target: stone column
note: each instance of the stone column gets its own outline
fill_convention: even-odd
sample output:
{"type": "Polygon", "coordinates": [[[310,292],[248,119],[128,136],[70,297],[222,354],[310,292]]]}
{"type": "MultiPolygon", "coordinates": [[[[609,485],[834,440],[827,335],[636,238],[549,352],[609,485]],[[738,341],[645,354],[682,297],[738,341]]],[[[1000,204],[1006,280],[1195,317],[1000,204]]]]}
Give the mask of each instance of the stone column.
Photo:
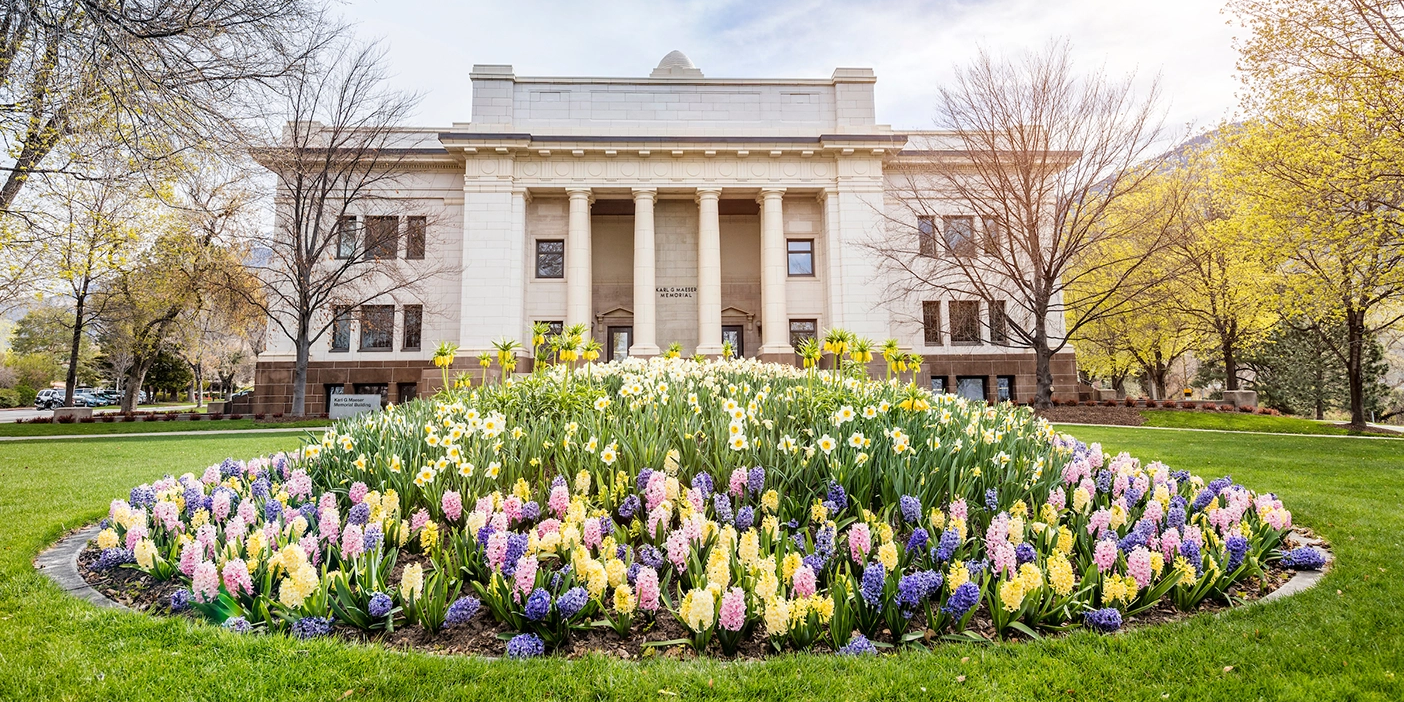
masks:
{"type": "Polygon", "coordinates": [[[656,337],[655,231],[654,220],[654,208],[657,191],[653,188],[635,188],[633,192],[635,206],[634,223],[633,317],[633,344],[628,351],[630,356],[657,356],[660,352],[656,337]]]}
{"type": "Polygon", "coordinates": [[[588,339],[592,318],[592,263],[590,217],[590,206],[594,200],[590,188],[568,188],[569,206],[568,231],[566,241],[566,272],[567,294],[565,325],[586,324],[588,339]]]}
{"type": "Polygon", "coordinates": [[[793,356],[793,351],[789,343],[789,325],[786,296],[787,268],[786,244],[784,235],[782,201],[785,190],[781,188],[763,188],[758,199],[762,205],[761,222],[762,226],[761,241],[762,293],[762,345],[760,351],[761,355],[779,355],[789,358],[793,356]]]}
{"type": "Polygon", "coordinates": [[[722,351],[721,312],[721,263],[718,201],[722,190],[718,188],[698,188],[696,196],[699,208],[698,265],[698,288],[697,292],[699,333],[696,353],[712,356],[720,355],[722,351]]]}

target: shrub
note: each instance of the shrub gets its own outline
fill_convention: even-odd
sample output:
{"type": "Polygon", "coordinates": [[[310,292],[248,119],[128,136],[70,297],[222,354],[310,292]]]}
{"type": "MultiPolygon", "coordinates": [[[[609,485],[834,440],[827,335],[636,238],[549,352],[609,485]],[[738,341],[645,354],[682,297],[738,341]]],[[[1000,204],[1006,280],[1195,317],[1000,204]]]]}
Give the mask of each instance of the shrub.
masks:
{"type": "Polygon", "coordinates": [[[97,418],[93,416],[88,416],[86,417],[81,417],[80,420],[81,423],[94,423],[97,418]]]}
{"type": "Polygon", "coordinates": [[[254,419],[260,421],[265,419],[267,414],[263,413],[255,413],[254,415],[254,419]]]}
{"type": "Polygon", "coordinates": [[[70,424],[76,422],[76,417],[72,415],[64,415],[56,417],[57,422],[65,424],[70,424]]]}

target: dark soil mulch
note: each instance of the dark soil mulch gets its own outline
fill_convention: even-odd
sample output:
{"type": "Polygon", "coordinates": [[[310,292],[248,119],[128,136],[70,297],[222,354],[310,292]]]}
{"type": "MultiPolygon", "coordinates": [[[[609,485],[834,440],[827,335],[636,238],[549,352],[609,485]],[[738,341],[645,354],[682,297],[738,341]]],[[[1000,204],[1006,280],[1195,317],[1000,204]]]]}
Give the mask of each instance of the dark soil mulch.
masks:
{"type": "Polygon", "coordinates": [[[1141,426],[1146,421],[1138,409],[1124,406],[1057,406],[1041,409],[1036,409],[1035,413],[1040,417],[1056,423],[1102,424],[1124,426],[1141,426]]]}
{"type": "MultiPolygon", "coordinates": [[[[436,637],[417,624],[398,628],[392,633],[362,631],[348,626],[335,626],[332,634],[348,642],[381,644],[395,649],[445,655],[505,656],[507,629],[484,612],[465,625],[443,629],[436,637]]],[[[688,645],[644,646],[648,643],[687,638],[688,633],[667,611],[661,611],[653,624],[644,629],[642,617],[636,616],[630,636],[622,638],[605,626],[579,633],[553,654],[573,659],[593,652],[629,661],[657,656],[681,660],[697,657],[688,645]]],[[[183,587],[176,578],[162,583],[133,568],[117,568],[101,572],[90,569],[100,553],[91,543],[78,557],[79,570],[88,583],[106,596],[133,609],[153,614],[169,614],[170,595],[183,587]]],[[[1229,593],[1234,603],[1205,600],[1193,613],[1176,610],[1167,598],[1150,610],[1127,619],[1123,628],[1136,628],[1178,621],[1200,613],[1219,611],[1257,600],[1284,585],[1295,573],[1273,564],[1262,578],[1252,578],[1236,584],[1229,593]]],[[[742,642],[733,660],[760,659],[776,653],[758,629],[742,642]]],[[[992,641],[996,638],[994,627],[982,607],[971,620],[968,629],[992,641]]],[[[398,574],[408,562],[425,562],[420,556],[410,555],[398,566],[390,582],[398,582],[398,574]]],[[[1289,534],[1283,546],[1284,550],[1303,543],[1298,534],[1289,534]]],[[[706,655],[726,660],[715,641],[706,655]]],[[[874,640],[894,642],[891,631],[885,630],[874,640]]],[[[941,636],[928,630],[924,641],[935,643],[941,636]]],[[[832,651],[825,643],[819,642],[811,650],[815,652],[832,651]]],[[[919,632],[924,620],[919,616],[912,621],[914,630],[919,632]]],[[[1309,529],[1297,527],[1301,537],[1315,538],[1309,529]]],[[[199,613],[189,610],[179,615],[199,619],[199,613]]],[[[1011,640],[1027,638],[1011,632],[1011,640]]],[[[1329,550],[1325,543],[1316,545],[1329,550]]]]}

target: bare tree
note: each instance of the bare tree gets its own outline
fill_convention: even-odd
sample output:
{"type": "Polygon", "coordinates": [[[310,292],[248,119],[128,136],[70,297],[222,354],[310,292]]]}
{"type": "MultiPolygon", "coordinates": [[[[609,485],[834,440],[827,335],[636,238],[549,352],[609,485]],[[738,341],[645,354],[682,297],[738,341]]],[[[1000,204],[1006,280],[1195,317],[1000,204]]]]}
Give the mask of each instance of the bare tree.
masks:
{"type": "Polygon", "coordinates": [[[930,293],[982,301],[988,310],[1000,303],[1008,305],[1003,315],[984,315],[980,324],[994,328],[992,344],[1032,350],[1036,360],[1036,405],[1045,406],[1051,402],[1053,379],[1051,362],[1082,326],[1134,304],[1136,289],[1153,285],[1142,264],[1171,239],[1165,212],[1178,206],[1178,196],[1167,196],[1144,217],[1112,216],[1112,206],[1141,187],[1163,160],[1152,151],[1166,140],[1156,81],[1144,96],[1136,92],[1131,75],[1115,81],[1101,72],[1076,74],[1067,42],[1054,42],[1017,60],[997,60],[984,51],[940,90],[937,123],[948,132],[921,137],[894,164],[885,233],[870,245],[889,274],[888,301],[899,306],[930,293]]]}
{"type": "Polygon", "coordinates": [[[378,46],[347,43],[328,53],[326,63],[315,63],[289,75],[281,84],[287,122],[277,144],[257,149],[254,157],[277,177],[273,230],[257,234],[249,241],[255,252],[248,267],[264,284],[263,297],[250,301],[264,308],[271,325],[292,341],[296,351],[292,415],[305,414],[307,368],[312,346],[337,324],[336,308],[351,310],[401,291],[413,291],[420,283],[450,269],[444,262],[423,258],[424,238],[436,229],[427,218],[412,222],[396,215],[410,203],[396,192],[407,185],[409,168],[416,155],[401,129],[419,98],[387,88],[382,52],[378,46]],[[368,214],[394,223],[390,230],[359,226],[368,214]]]}

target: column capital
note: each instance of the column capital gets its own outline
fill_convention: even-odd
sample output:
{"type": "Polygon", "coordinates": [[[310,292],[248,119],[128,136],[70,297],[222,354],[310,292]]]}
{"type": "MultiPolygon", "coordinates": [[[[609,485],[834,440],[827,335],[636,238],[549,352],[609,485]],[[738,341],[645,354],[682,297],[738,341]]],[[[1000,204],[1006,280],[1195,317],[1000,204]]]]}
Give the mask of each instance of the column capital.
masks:
{"type": "Polygon", "coordinates": [[[765,200],[782,198],[786,192],[786,188],[782,187],[762,187],[756,202],[764,202],[765,200]]]}
{"type": "Polygon", "coordinates": [[[656,201],[657,195],[657,188],[649,187],[637,187],[632,189],[633,200],[637,202],[642,199],[647,199],[651,201],[656,201]]]}
{"type": "Polygon", "coordinates": [[[700,187],[696,189],[695,197],[695,201],[699,203],[705,199],[710,199],[714,200],[719,199],[722,192],[722,187],[700,187]]]}
{"type": "Polygon", "coordinates": [[[583,198],[587,199],[592,205],[595,200],[592,189],[588,187],[567,187],[566,191],[571,200],[583,198]]]}

